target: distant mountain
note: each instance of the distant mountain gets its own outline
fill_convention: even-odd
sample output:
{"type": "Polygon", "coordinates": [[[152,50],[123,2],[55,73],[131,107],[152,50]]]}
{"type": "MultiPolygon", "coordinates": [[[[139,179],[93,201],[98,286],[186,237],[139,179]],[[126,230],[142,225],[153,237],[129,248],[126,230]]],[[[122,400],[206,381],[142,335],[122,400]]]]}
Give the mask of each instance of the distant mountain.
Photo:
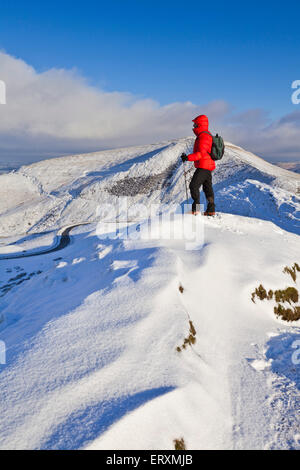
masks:
{"type": "Polygon", "coordinates": [[[298,173],[300,173],[300,162],[280,162],[276,164],[278,165],[278,166],[285,169],[298,173]]]}
{"type": "Polygon", "coordinates": [[[20,164],[13,164],[9,165],[1,164],[0,162],[0,175],[3,174],[8,173],[19,168],[22,165],[20,164]]]}

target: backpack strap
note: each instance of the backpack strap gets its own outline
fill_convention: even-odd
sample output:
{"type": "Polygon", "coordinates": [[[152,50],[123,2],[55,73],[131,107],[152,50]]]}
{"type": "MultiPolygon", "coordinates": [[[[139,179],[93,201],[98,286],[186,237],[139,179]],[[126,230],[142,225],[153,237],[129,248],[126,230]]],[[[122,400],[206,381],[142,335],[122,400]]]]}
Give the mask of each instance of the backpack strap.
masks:
{"type": "Polygon", "coordinates": [[[211,133],[208,131],[202,131],[198,136],[199,138],[201,134],[204,133],[205,133],[211,136],[212,139],[211,150],[209,154],[211,157],[211,155],[213,144],[214,140],[213,142],[213,137],[211,133]]]}
{"type": "Polygon", "coordinates": [[[213,137],[211,133],[208,131],[204,131],[200,132],[199,136],[203,133],[205,133],[211,136],[212,137],[213,137]]]}

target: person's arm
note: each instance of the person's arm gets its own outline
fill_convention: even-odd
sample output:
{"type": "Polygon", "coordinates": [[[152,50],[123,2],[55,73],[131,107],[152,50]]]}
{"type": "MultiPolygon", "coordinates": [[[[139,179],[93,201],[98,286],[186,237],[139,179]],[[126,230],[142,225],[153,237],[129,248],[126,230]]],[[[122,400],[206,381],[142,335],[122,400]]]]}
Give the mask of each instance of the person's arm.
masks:
{"type": "Polygon", "coordinates": [[[201,159],[202,157],[201,152],[200,141],[200,137],[198,137],[195,142],[194,149],[193,153],[189,154],[188,157],[188,161],[196,161],[201,159]]]}
{"type": "Polygon", "coordinates": [[[188,155],[188,161],[196,161],[201,159],[201,152],[199,151],[193,153],[188,155]]]}

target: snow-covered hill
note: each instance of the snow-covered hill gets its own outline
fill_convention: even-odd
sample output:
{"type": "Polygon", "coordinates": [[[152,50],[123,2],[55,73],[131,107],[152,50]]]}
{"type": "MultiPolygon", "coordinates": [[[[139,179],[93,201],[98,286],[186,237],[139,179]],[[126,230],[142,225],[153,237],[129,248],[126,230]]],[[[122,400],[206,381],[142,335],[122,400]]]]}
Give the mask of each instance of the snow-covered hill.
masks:
{"type": "MultiPolygon", "coordinates": [[[[149,206],[155,203],[182,203],[184,193],[182,166],[178,161],[180,153],[191,151],[194,139],[187,138],[175,141],[139,147],[106,151],[90,154],[66,157],[48,160],[22,167],[18,171],[0,176],[0,236],[39,232],[80,222],[92,222],[97,220],[97,208],[99,204],[109,203],[116,205],[122,197],[128,197],[130,205],[141,203],[149,206]]],[[[270,164],[256,156],[240,148],[228,143],[224,159],[219,163],[214,174],[217,207],[219,211],[271,220],[281,227],[296,233],[299,220],[298,203],[300,176],[270,164]]]]}
{"type": "Polygon", "coordinates": [[[183,438],[188,449],[300,449],[300,372],[300,322],[288,323],[276,318],[273,312],[274,301],[251,301],[251,293],[262,283],[266,289],[299,288],[299,275],[295,282],[282,269],[299,260],[299,175],[269,164],[254,155],[228,143],[225,156],[214,174],[218,216],[212,219],[177,213],[171,218],[154,218],[154,229],[149,238],[148,224],[139,211],[138,222],[111,224],[114,220],[125,220],[124,200],[134,212],[137,202],[147,207],[159,203],[164,215],[173,204],[182,204],[186,200],[182,166],[178,161],[179,154],[191,150],[193,139],[187,138],[176,141],[45,161],[22,168],[16,172],[0,176],[1,206],[0,224],[1,228],[0,253],[44,250],[53,243],[58,229],[72,224],[89,223],[71,230],[71,242],[59,251],[21,259],[0,259],[0,338],[6,345],[6,364],[0,365],[0,447],[7,448],[173,449],[175,439],[183,438]],[[99,210],[106,202],[119,209],[110,215],[110,223],[99,222],[99,210]],[[200,236],[192,243],[186,238],[191,226],[200,236]]]}

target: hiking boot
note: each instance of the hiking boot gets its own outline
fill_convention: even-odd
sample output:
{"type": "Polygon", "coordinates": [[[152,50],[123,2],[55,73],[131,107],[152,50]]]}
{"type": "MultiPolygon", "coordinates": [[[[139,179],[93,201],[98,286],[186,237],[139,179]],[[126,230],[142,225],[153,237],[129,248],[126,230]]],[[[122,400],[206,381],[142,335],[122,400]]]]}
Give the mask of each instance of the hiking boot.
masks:
{"type": "Polygon", "coordinates": [[[213,212],[205,211],[204,214],[204,216],[213,216],[217,213],[213,212]]]}
{"type": "Polygon", "coordinates": [[[199,212],[201,211],[189,211],[188,214],[192,215],[196,215],[195,216],[201,213],[199,212]]]}

